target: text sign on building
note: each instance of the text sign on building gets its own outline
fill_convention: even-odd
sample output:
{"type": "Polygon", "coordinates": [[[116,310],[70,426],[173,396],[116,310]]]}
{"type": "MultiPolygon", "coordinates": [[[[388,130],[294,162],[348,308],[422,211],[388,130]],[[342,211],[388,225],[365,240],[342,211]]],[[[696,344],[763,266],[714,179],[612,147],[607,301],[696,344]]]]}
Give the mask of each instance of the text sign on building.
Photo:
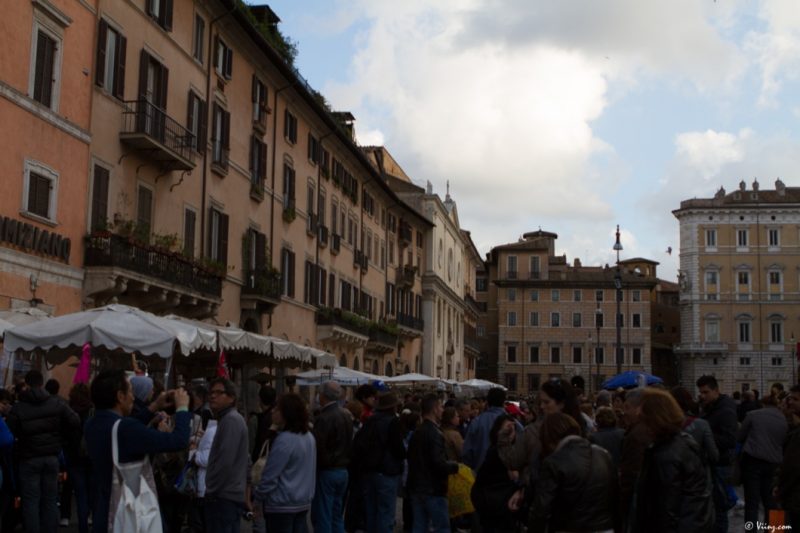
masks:
{"type": "Polygon", "coordinates": [[[62,236],[52,232],[36,227],[31,224],[0,215],[0,241],[14,245],[26,251],[38,253],[68,262],[71,249],[71,239],[62,236]]]}

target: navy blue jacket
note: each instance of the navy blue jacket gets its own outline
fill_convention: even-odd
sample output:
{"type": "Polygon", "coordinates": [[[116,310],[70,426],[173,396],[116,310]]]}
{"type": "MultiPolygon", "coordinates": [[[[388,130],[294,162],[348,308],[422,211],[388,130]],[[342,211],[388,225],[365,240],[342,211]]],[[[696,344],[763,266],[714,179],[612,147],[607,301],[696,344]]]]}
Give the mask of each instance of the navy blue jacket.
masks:
{"type": "MultiPolygon", "coordinates": [[[[116,412],[108,410],[98,410],[92,418],[87,421],[85,428],[85,440],[92,463],[92,476],[96,492],[96,498],[93,516],[93,533],[107,533],[113,469],[112,446],[112,431],[114,423],[121,418],[116,412]]],[[[145,425],[154,415],[149,411],[145,411],[139,419],[128,417],[122,418],[118,432],[119,454],[120,463],[141,460],[148,454],[181,450],[188,447],[190,434],[191,413],[184,411],[176,413],[174,430],[170,433],[161,432],[145,425]]]]}

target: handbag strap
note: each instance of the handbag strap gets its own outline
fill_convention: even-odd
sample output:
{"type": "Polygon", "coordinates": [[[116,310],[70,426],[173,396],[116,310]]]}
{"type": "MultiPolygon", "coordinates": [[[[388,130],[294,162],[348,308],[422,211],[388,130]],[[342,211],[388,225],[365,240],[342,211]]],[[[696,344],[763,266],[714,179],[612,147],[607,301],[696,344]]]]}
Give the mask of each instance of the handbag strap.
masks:
{"type": "Polygon", "coordinates": [[[114,423],[112,430],[112,455],[113,463],[116,468],[119,468],[119,462],[118,439],[118,429],[121,422],[121,418],[114,423]]]}
{"type": "Polygon", "coordinates": [[[269,446],[270,442],[268,437],[262,446],[262,447],[259,454],[259,459],[265,457],[269,450],[269,446]]]}

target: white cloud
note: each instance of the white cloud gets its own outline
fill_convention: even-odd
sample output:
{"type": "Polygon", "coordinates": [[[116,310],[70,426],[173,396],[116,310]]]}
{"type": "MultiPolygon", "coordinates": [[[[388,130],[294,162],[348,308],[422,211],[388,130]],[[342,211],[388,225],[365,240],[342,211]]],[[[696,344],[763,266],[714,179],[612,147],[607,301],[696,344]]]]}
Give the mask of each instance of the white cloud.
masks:
{"type": "Polygon", "coordinates": [[[741,161],[744,156],[745,144],[752,132],[745,128],[737,134],[708,130],[704,132],[688,132],[677,135],[675,143],[677,155],[705,181],[717,175],[722,167],[730,163],[741,161]]]}
{"type": "Polygon", "coordinates": [[[777,107],[779,103],[779,96],[785,82],[798,80],[797,72],[800,67],[800,13],[794,0],[770,0],[761,2],[759,16],[765,27],[761,30],[753,30],[749,32],[745,41],[745,49],[761,72],[761,90],[758,101],[759,106],[763,108],[777,107]]]}

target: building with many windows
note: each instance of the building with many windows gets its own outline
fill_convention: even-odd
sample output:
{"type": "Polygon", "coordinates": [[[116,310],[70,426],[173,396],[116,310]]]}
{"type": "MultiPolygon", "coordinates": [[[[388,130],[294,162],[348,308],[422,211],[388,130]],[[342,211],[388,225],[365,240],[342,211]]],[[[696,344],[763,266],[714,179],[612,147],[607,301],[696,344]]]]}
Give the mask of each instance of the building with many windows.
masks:
{"type": "Polygon", "coordinates": [[[740,182],[738,189],[730,193],[721,188],[713,198],[685,200],[673,213],[680,225],[680,270],[679,277],[681,310],[680,377],[681,383],[689,387],[702,374],[715,374],[725,392],[755,388],[765,392],[773,382],[790,383],[795,369],[794,353],[796,338],[800,333],[800,318],[795,313],[800,292],[800,234],[797,229],[800,218],[800,189],[787,187],[778,179],[773,190],[761,190],[756,180],[748,191],[745,181],[740,182]]]}
{"type": "Polygon", "coordinates": [[[0,114],[6,124],[2,157],[10,178],[0,202],[0,308],[35,302],[57,314],[118,302],[154,312],[229,324],[332,352],[343,365],[383,375],[406,372],[422,365],[424,323],[422,306],[423,272],[433,220],[398,196],[354,139],[353,115],[334,112],[293,66],[291,47],[277,29],[278,16],[266,6],[250,6],[238,0],[150,0],[69,2],[65,0],[15,1],[5,16],[14,33],[0,38],[26,44],[25,53],[6,54],[0,65],[0,114]]]}
{"type": "MultiPolygon", "coordinates": [[[[487,304],[487,314],[477,324],[481,334],[488,338],[486,360],[487,377],[496,379],[518,395],[537,391],[543,381],[554,378],[571,379],[578,376],[585,389],[596,390],[603,381],[617,373],[616,348],[616,288],[617,267],[584,267],[577,258],[570,266],[565,255],[555,255],[556,234],[539,230],[525,234],[518,242],[494,247],[488,254],[485,271],[477,277],[478,300],[487,304]],[[496,376],[490,375],[496,367],[496,376]]],[[[630,259],[619,263],[620,290],[621,370],[651,370],[651,306],[657,281],[656,262],[644,259],[630,259]]]]}

